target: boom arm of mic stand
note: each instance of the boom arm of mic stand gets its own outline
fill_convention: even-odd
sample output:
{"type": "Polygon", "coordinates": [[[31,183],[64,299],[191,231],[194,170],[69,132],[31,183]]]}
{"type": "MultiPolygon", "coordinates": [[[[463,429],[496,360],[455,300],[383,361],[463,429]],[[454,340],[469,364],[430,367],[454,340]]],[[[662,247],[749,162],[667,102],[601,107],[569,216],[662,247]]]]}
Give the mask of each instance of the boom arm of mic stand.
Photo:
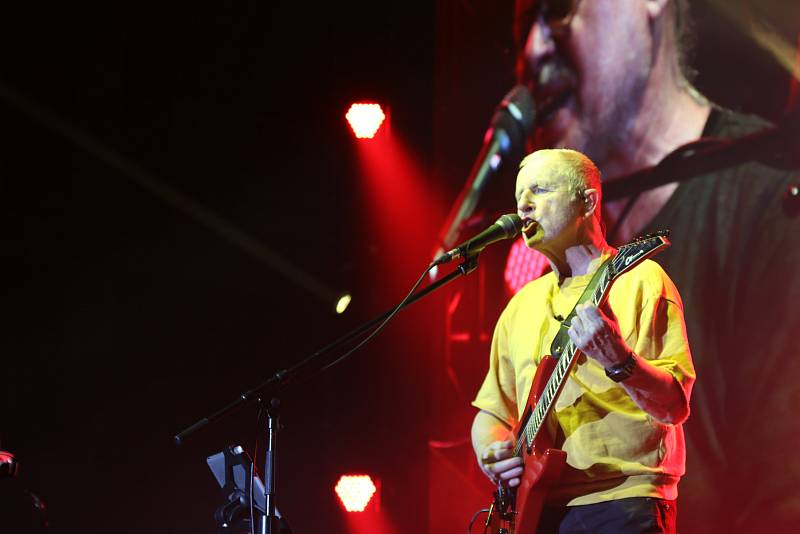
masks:
{"type": "MultiPolygon", "coordinates": [[[[194,423],[174,436],[175,443],[180,445],[187,437],[214,422],[234,412],[252,400],[256,400],[268,394],[273,395],[281,391],[291,384],[295,384],[312,376],[320,369],[324,367],[326,362],[318,362],[322,356],[329,353],[336,348],[352,340],[378,324],[394,312],[395,307],[356,328],[349,333],[320,349],[306,359],[292,367],[279,371],[263,383],[252,389],[241,394],[239,398],[212,414],[194,423]]],[[[477,254],[466,258],[457,268],[446,276],[429,285],[413,294],[401,308],[405,308],[458,277],[465,276],[477,268],[477,254]]]]}

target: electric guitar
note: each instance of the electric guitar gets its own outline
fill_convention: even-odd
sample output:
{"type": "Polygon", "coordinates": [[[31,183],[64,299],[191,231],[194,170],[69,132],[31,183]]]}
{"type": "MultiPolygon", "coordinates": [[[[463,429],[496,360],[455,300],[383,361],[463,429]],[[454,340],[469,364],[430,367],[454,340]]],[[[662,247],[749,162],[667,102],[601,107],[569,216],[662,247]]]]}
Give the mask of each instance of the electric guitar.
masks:
{"type": "MultiPolygon", "coordinates": [[[[553,436],[544,426],[575,362],[577,349],[567,334],[571,321],[576,313],[574,308],[561,326],[550,347],[550,355],[544,357],[537,367],[523,416],[513,432],[517,439],[513,453],[523,459],[524,467],[520,485],[515,490],[499,484],[485,524],[485,532],[496,534],[531,534],[535,533],[548,489],[557,483],[566,461],[566,452],[555,448],[553,436]]],[[[591,302],[598,307],[606,301],[611,285],[620,275],[669,246],[668,231],[662,231],[642,237],[619,248],[618,253],[604,262],[597,271],[577,303],[591,302]]]]}

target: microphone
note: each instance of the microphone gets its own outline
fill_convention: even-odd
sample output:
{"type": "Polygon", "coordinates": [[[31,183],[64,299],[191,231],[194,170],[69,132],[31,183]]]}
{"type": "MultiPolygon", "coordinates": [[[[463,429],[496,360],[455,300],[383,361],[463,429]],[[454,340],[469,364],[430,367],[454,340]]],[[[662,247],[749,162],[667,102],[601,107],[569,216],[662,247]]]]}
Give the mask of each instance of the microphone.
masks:
{"type": "Polygon", "coordinates": [[[453,205],[439,236],[441,247],[438,252],[447,247],[452,247],[458,238],[463,222],[471,216],[477,205],[479,198],[489,181],[499,170],[502,165],[521,155],[527,137],[534,123],[535,113],[534,102],[527,87],[518,84],[508,92],[496,109],[484,137],[484,141],[480,152],[474,163],[467,181],[453,205]]]}
{"type": "Polygon", "coordinates": [[[441,255],[431,263],[431,267],[443,264],[459,258],[466,258],[474,256],[478,254],[487,246],[495,242],[516,237],[522,229],[523,223],[520,217],[515,214],[506,214],[501,216],[498,220],[487,229],[455,248],[441,255]]]}

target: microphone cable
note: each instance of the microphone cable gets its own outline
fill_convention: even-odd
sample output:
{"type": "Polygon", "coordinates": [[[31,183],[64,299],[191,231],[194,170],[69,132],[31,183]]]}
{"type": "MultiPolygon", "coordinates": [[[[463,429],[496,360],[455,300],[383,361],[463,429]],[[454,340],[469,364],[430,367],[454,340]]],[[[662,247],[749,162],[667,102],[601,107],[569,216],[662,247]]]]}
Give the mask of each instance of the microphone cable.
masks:
{"type": "Polygon", "coordinates": [[[320,372],[326,371],[346,358],[359,349],[371,340],[386,327],[389,321],[404,307],[408,300],[412,297],[427,275],[433,266],[432,264],[427,266],[410,291],[382,322],[365,338],[355,346],[333,361],[321,368],[320,372]]]}

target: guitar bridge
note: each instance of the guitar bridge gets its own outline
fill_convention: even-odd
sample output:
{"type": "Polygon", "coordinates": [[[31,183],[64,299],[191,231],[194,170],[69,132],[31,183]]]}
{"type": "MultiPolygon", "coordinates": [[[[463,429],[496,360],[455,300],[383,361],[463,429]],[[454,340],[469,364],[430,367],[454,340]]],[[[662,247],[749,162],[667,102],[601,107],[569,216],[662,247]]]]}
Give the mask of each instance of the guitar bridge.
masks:
{"type": "Polygon", "coordinates": [[[494,494],[494,507],[501,520],[506,521],[513,522],[516,514],[515,507],[515,492],[505,487],[500,487],[494,494]]]}

